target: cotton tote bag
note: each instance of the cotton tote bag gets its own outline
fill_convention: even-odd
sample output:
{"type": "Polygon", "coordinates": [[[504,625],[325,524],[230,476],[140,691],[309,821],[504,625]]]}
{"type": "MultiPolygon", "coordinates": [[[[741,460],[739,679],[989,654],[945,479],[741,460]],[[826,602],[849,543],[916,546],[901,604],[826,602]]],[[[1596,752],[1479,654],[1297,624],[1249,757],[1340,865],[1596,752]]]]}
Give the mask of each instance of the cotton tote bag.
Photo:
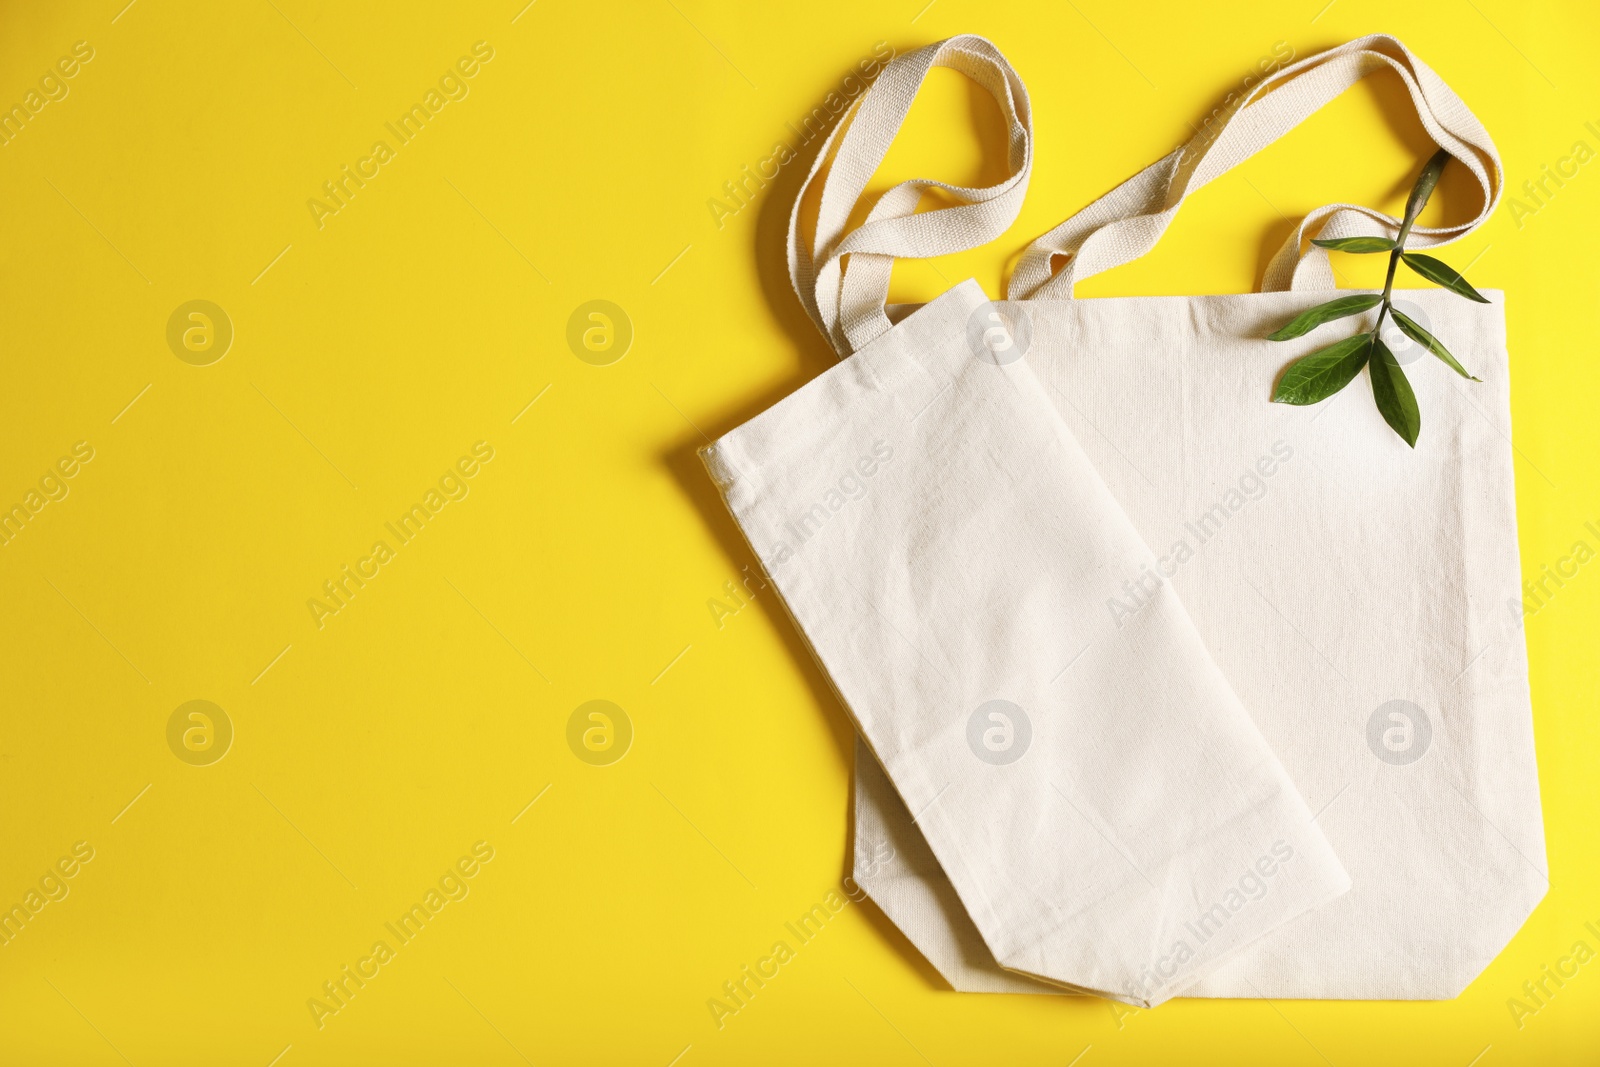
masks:
{"type": "MultiPolygon", "coordinates": [[[[1072,284],[1150,250],[1187,195],[1266,145],[1368,73],[1391,71],[1401,79],[1427,133],[1473,173],[1483,209],[1468,223],[1413,231],[1413,247],[1441,243],[1467,233],[1490,215],[1501,191],[1501,168],[1489,135],[1440,78],[1392,37],[1371,36],[1304,60],[1266,79],[1214,127],[1035,242],[1020,260],[1001,314],[1032,336],[1024,360],[1156,558],[1150,568],[1126,571],[1127,586],[1096,606],[1102,616],[1138,617],[1151,591],[1176,589],[1213,657],[1304,795],[1352,878],[1353,890],[1267,935],[1184,990],[1195,997],[1453,998],[1496,956],[1544,894],[1547,878],[1523,638],[1502,294],[1481,306],[1436,289],[1397,291],[1397,304],[1441,339],[1483,383],[1465,382],[1404,336],[1387,337],[1416,389],[1424,427],[1413,451],[1384,425],[1361,380],[1314,408],[1269,404],[1272,383],[1287,362],[1371,324],[1371,316],[1339,321],[1295,342],[1265,342],[1265,334],[1328,297],[1334,278],[1322,249],[1300,250],[1307,236],[1395,235],[1398,219],[1346,204],[1313,211],[1271,263],[1260,295],[1073,300],[1072,284]]],[[[856,865],[862,885],[957,990],[1052,991],[997,967],[904,807],[863,748],[858,752],[855,811],[857,857],[891,845],[895,861],[856,865]]]]}
{"type": "MultiPolygon", "coordinates": [[[[1031,162],[1030,114],[1021,82],[989,42],[965,36],[895,59],[822,154],[833,159],[822,187],[814,242],[792,235],[793,274],[821,328],[852,356],[702,452],[730,511],[915,821],[995,961],[1013,971],[1141,1004],[1155,1004],[1261,936],[1345,891],[1349,882],[1311,813],[1210,657],[1171,587],[1155,591],[1138,616],[1115,626],[1101,607],[1124,577],[1155,562],[1052,405],[1031,365],[1006,358],[1008,336],[976,282],[966,281],[862,346],[851,339],[863,324],[848,314],[840,255],[889,256],[902,247],[957,247],[993,238],[1014,219],[1031,162]],[[872,218],[848,235],[842,226],[933,65],[960,69],[994,94],[1010,125],[1010,178],[991,189],[947,189],[957,206],[923,214],[872,218]],[[1212,909],[1259,880],[1265,889],[1240,909],[1212,909]]],[[[908,204],[905,186],[874,208],[908,204]]]]}

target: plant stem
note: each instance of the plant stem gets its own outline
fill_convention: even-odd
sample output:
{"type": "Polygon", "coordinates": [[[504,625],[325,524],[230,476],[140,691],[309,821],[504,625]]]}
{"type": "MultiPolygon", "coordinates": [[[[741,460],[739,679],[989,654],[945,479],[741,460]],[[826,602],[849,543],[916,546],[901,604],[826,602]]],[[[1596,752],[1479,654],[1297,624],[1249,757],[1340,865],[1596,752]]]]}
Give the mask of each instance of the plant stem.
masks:
{"type": "Polygon", "coordinates": [[[1379,314],[1372,332],[1374,339],[1378,338],[1384,318],[1391,310],[1392,290],[1397,267],[1403,252],[1403,247],[1418,215],[1430,197],[1450,157],[1447,150],[1440,148],[1426,163],[1409,197],[1401,224],[1398,230],[1388,266],[1379,314]]]}
{"type": "Polygon", "coordinates": [[[1401,254],[1401,246],[1397,244],[1395,248],[1391,253],[1391,257],[1388,266],[1383,293],[1383,303],[1386,308],[1389,304],[1391,299],[1393,284],[1401,254]]]}
{"type": "MultiPolygon", "coordinates": [[[[1390,310],[1393,284],[1401,253],[1401,245],[1397,243],[1396,248],[1392,250],[1388,266],[1379,314],[1372,332],[1376,338],[1381,328],[1385,316],[1390,310]]],[[[1402,229],[1409,229],[1409,225],[1402,229]]]]}

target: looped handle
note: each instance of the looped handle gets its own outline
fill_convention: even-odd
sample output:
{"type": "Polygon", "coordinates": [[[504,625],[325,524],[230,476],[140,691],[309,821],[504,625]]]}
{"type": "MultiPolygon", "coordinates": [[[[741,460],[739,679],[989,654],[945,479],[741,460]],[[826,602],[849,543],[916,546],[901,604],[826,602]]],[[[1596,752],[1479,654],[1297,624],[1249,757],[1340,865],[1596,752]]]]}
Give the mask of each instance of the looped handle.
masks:
{"type": "Polygon", "coordinates": [[[874,83],[842,118],[823,146],[796,199],[789,224],[788,255],[791,283],[809,315],[843,358],[891,327],[884,309],[895,257],[924,258],[963,251],[994,239],[1007,229],[1020,211],[1032,164],[1031,111],[1022,80],[994,45],[982,37],[963,34],[892,59],[874,83]],[[847,220],[903,123],[926,76],[935,66],[956,69],[989,91],[1000,106],[1008,125],[1008,178],[995,185],[978,189],[924,179],[904,181],[884,193],[861,226],[846,233],[847,220]],[[800,237],[799,208],[832,152],[834,157],[823,183],[813,242],[808,248],[800,237]],[[921,213],[914,212],[924,192],[939,188],[958,204],[921,213]]]}
{"type": "MultiPolygon", "coordinates": [[[[1391,35],[1369,35],[1285,67],[1257,83],[1212,131],[1205,131],[1030,244],[1013,273],[1007,293],[1011,299],[1071,299],[1075,283],[1141,256],[1155,246],[1186,197],[1285,134],[1362,78],[1381,70],[1393,70],[1402,78],[1427,134],[1472,172],[1482,193],[1482,209],[1470,222],[1440,227],[1413,227],[1411,247],[1432,247],[1460,238],[1488,219],[1502,194],[1503,176],[1498,154],[1485,128],[1441,78],[1391,35]],[[1052,278],[1052,263],[1058,255],[1071,258],[1052,278]]],[[[1302,256],[1301,247],[1308,237],[1397,236],[1400,219],[1370,208],[1343,203],[1324,206],[1308,214],[1269,264],[1261,287],[1265,291],[1335,287],[1326,249],[1311,245],[1302,256]]]]}

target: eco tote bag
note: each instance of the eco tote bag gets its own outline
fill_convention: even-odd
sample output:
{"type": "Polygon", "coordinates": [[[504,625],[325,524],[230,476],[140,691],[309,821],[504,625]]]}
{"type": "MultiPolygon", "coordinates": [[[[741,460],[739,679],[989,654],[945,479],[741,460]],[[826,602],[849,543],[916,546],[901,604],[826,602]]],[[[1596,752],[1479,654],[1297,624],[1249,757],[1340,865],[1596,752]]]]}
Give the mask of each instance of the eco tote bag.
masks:
{"type": "MultiPolygon", "coordinates": [[[[784,400],[703,450],[704,460],[737,523],[916,822],[992,956],[1002,967],[1144,1005],[1158,1002],[1259,937],[1344,892],[1349,882],[1311,813],[1208,654],[1172,588],[1157,590],[1137,617],[1115,626],[1102,607],[1124,578],[1156,563],[1055,409],[1031,364],[994,358],[989,304],[975,281],[964,281],[784,400]],[[1209,910],[1270,866],[1269,890],[1220,919],[1209,910]]],[[[814,244],[792,233],[793,276],[819,326],[847,351],[856,322],[841,313],[850,280],[837,266],[846,252],[882,257],[904,247],[956,247],[992,238],[1014,220],[1031,164],[1030,114],[1022,83],[989,42],[963,36],[895,59],[822,155],[838,149],[822,188],[814,244]],[[867,223],[847,236],[843,224],[888,147],[926,73],[935,64],[959,69],[994,94],[1009,122],[1011,177],[991,189],[946,188],[956,207],[867,223]]],[[[909,205],[920,182],[884,198],[889,206],[909,205]]]]}
{"type": "MultiPolygon", "coordinates": [[[[1388,430],[1360,382],[1313,408],[1268,403],[1273,380],[1287,362],[1371,324],[1370,314],[1279,344],[1263,337],[1327,296],[1334,280],[1324,251],[1299,252],[1307,236],[1394,235],[1399,221],[1364,208],[1338,204],[1311,213],[1268,267],[1261,295],[1073,300],[1073,283],[1149,251],[1188,194],[1262,148],[1368,73],[1392,71],[1401,78],[1428,134],[1466,166],[1482,191],[1482,210],[1467,224],[1413,231],[1409,248],[1447,242],[1473,229],[1493,211],[1502,181],[1498,156],[1485,130],[1437,75],[1390,36],[1371,36],[1301,61],[1264,80],[1222,122],[1035,242],[1021,258],[1009,288],[1025,301],[992,305],[1031,341],[1023,358],[1157,559],[1098,607],[1103,615],[1138,617],[1151,590],[1177,590],[1209,651],[1308,801],[1353,880],[1352,891],[1270,933],[1183,991],[1199,997],[1448,998],[1456,995],[1496,956],[1545,893],[1547,878],[1523,639],[1502,294],[1481,306],[1437,289],[1400,291],[1398,306],[1443,339],[1482,383],[1465,382],[1405,337],[1388,338],[1417,392],[1424,425],[1414,451],[1388,430]],[[1052,279],[1051,261],[1071,257],[1052,279]]],[[[907,810],[864,748],[858,748],[855,812],[856,856],[860,883],[957,990],[1052,991],[997,967],[907,810]]]]}

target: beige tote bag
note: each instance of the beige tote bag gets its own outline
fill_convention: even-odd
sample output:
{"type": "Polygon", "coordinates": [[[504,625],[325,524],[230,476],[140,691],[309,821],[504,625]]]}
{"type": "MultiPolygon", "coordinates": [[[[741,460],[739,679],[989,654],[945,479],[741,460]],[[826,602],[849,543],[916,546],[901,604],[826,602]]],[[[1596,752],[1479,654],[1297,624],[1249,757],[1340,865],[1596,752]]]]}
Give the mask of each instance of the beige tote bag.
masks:
{"type": "Polygon", "coordinates": [[[1350,882],[1302,799],[1212,660],[1173,590],[1155,590],[1136,617],[1116,623],[1100,607],[1124,577],[1156,563],[1051,403],[1047,389],[975,282],[965,281],[895,325],[856,298],[887,279],[889,258],[905,249],[950,250],[994,238],[1015,219],[1032,161],[1030,111],[1020,80],[988,41],[964,36],[894,59],[827,147],[814,239],[791,230],[791,274],[818,326],[850,357],[704,450],[706,464],[744,535],[903,800],[995,961],[1019,973],[1145,1005],[1158,1003],[1263,936],[1344,892],[1350,882]],[[956,206],[911,215],[926,182],[891,190],[854,232],[846,221],[933,65],[957,68],[993,94],[1009,124],[1009,178],[990,189],[944,188],[956,206]]]}
{"type": "MultiPolygon", "coordinates": [[[[1522,629],[1503,295],[1477,305],[1438,289],[1398,291],[1397,304],[1442,339],[1482,383],[1466,382],[1405,337],[1388,339],[1415,387],[1424,423],[1414,451],[1385,426],[1363,379],[1315,407],[1269,404],[1274,379],[1290,361],[1371,324],[1371,312],[1283,344],[1263,340],[1273,329],[1326,298],[1334,280],[1325,251],[1300,251],[1307,237],[1394,236],[1399,220],[1352,204],[1312,211],[1267,269],[1262,294],[1073,300],[1072,284],[1150,251],[1187,196],[1271,142],[1367,74],[1390,71],[1401,79],[1428,135],[1470,171],[1481,191],[1481,210],[1467,223],[1413,231],[1408,249],[1455,240],[1488,218],[1501,194],[1501,166],[1489,135],[1438,76],[1393,38],[1376,34],[1306,59],[1265,78],[1219,124],[1082,211],[1027,249],[996,312],[1008,321],[1052,402],[1156,558],[1099,608],[1103,615],[1136,620],[1155,593],[1176,590],[1211,654],[1289,772],[1352,878],[1352,891],[1277,929],[1188,985],[1185,996],[1432,999],[1457,996],[1514,935],[1548,886],[1522,629]]],[[[891,843],[896,861],[856,867],[862,885],[957,990],[1053,991],[997,967],[902,802],[863,747],[858,749],[855,807],[856,856],[891,843]]],[[[873,290],[857,297],[863,309],[887,293],[876,263],[873,290]]]]}

